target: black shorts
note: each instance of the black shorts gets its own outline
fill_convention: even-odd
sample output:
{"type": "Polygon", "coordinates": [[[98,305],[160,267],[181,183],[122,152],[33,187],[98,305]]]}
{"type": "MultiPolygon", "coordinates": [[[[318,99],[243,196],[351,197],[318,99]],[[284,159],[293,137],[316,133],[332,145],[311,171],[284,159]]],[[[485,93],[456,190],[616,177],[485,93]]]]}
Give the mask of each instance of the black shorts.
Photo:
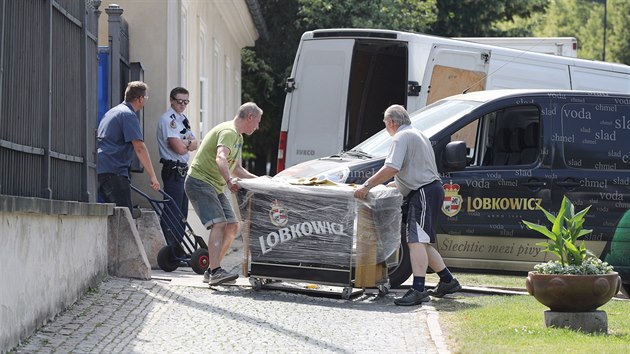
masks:
{"type": "Polygon", "coordinates": [[[407,243],[435,243],[436,239],[436,232],[437,220],[444,197],[444,193],[441,181],[434,181],[410,193],[406,198],[408,205],[407,220],[407,243]]]}

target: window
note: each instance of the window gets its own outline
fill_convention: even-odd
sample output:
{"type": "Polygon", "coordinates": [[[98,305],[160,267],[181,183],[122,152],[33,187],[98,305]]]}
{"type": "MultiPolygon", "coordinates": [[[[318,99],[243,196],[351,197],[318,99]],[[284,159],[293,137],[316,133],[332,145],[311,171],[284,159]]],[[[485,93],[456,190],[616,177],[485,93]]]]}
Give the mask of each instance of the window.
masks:
{"type": "Polygon", "coordinates": [[[186,87],[187,85],[187,79],[186,75],[187,71],[187,57],[188,41],[188,26],[187,11],[186,7],[182,6],[181,8],[180,37],[180,80],[181,86],[186,87]]]}
{"type": "Polygon", "coordinates": [[[468,162],[468,166],[491,166],[524,165],[533,164],[538,158],[540,151],[540,114],[537,106],[515,106],[505,108],[486,114],[478,119],[471,122],[464,127],[451,134],[451,141],[462,141],[466,143],[468,162]]]}
{"type": "Polygon", "coordinates": [[[211,125],[208,121],[208,99],[209,95],[208,88],[208,82],[206,66],[207,66],[206,55],[207,46],[206,45],[206,27],[204,22],[200,18],[199,27],[199,64],[199,125],[200,139],[203,137],[211,125]]]}
{"type": "Polygon", "coordinates": [[[213,114],[215,123],[221,122],[225,119],[222,113],[221,107],[223,107],[221,97],[223,93],[220,87],[221,80],[219,66],[219,60],[220,56],[221,46],[217,39],[215,37],[214,41],[213,56],[213,70],[211,79],[213,83],[213,91],[211,95],[213,102],[213,114]]]}

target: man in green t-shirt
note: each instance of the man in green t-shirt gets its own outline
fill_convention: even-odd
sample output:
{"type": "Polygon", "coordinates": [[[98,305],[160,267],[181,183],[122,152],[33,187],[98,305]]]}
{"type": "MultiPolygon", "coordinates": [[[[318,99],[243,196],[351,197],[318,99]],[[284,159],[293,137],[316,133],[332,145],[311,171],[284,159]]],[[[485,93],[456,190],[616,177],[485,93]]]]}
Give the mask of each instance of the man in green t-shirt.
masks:
{"type": "Polygon", "coordinates": [[[223,191],[226,186],[232,193],[239,189],[238,180],[242,178],[253,178],[257,177],[242,167],[241,162],[243,139],[243,134],[251,135],[259,126],[263,112],[254,102],[248,102],[239,107],[237,114],[233,120],[221,123],[210,130],[204,138],[190,166],[185,182],[185,191],[195,211],[206,228],[210,230],[208,246],[209,256],[209,266],[204,275],[204,281],[211,286],[236,280],[239,274],[231,273],[221,268],[221,262],[235,237],[239,228],[239,223],[230,204],[229,199],[223,191]]]}

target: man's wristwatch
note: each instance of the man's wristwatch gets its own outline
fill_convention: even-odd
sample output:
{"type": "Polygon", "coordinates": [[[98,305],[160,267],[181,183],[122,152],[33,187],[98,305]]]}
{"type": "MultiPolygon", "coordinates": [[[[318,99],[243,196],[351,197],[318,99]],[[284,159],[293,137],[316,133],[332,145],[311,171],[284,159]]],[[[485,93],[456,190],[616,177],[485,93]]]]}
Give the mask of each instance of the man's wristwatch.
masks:
{"type": "Polygon", "coordinates": [[[362,186],[367,188],[371,188],[368,182],[369,181],[365,181],[362,185],[362,186]]]}

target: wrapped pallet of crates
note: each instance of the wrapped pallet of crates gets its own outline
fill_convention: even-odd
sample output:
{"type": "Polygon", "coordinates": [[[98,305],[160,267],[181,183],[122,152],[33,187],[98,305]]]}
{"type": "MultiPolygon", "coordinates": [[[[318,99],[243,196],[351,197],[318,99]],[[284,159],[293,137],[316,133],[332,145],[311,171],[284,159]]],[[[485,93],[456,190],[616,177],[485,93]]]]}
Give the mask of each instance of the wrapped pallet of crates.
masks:
{"type": "Polygon", "coordinates": [[[254,288],[258,289],[272,280],[318,283],[345,287],[341,295],[347,299],[354,288],[376,288],[386,292],[389,287],[386,260],[396,253],[400,245],[400,233],[402,196],[397,189],[380,186],[373,188],[365,201],[353,197],[355,186],[327,183],[294,184],[263,177],[239,182],[242,188],[237,197],[243,225],[242,234],[249,256],[247,273],[254,288]]]}

